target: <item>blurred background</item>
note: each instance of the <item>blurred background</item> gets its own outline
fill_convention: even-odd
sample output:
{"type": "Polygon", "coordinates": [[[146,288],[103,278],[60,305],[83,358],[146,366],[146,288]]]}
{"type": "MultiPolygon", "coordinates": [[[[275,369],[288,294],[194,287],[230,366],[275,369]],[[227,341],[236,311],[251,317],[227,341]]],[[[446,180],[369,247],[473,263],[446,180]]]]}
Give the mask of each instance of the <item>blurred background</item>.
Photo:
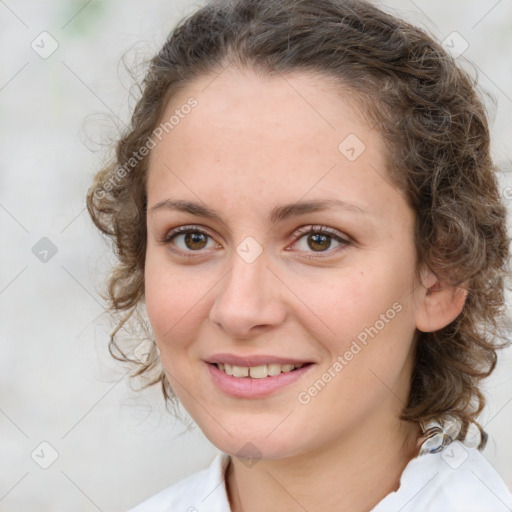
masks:
{"type": "MultiPolygon", "coordinates": [[[[0,0],[0,231],[2,235],[0,277],[0,512],[123,511],[176,481],[208,465],[217,451],[196,428],[191,430],[166,411],[159,388],[136,392],[123,367],[111,359],[107,350],[110,328],[99,293],[113,259],[109,247],[92,225],[85,209],[85,194],[95,172],[101,167],[107,146],[128,119],[135,100],[132,78],[121,63],[122,58],[138,77],[143,70],[142,63],[157,51],[175,23],[202,3],[173,0],[88,0],[0,0]]],[[[502,167],[502,192],[509,207],[512,200],[511,164],[512,148],[512,0],[398,0],[377,3],[431,31],[453,52],[470,61],[479,74],[482,85],[494,96],[496,104],[489,102],[496,160],[502,167]]],[[[502,352],[498,369],[487,383],[488,406],[481,419],[491,437],[484,454],[512,488],[512,351],[502,352]]]]}

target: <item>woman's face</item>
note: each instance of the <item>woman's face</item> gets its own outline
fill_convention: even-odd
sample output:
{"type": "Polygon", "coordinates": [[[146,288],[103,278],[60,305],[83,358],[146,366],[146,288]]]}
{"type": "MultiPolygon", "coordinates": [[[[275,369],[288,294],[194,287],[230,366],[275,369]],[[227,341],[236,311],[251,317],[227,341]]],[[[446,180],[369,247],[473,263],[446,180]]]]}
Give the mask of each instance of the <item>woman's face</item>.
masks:
{"type": "Polygon", "coordinates": [[[147,186],[148,199],[145,301],[164,370],[178,398],[211,441],[224,452],[274,458],[303,454],[350,436],[359,428],[368,433],[395,424],[409,393],[418,287],[413,239],[414,213],[386,175],[384,142],[362,117],[354,98],[329,85],[325,79],[296,72],[285,77],[266,78],[228,68],[219,75],[199,78],[171,100],[161,120],[169,124],[158,132],[160,141],[152,151],[147,186]]]}

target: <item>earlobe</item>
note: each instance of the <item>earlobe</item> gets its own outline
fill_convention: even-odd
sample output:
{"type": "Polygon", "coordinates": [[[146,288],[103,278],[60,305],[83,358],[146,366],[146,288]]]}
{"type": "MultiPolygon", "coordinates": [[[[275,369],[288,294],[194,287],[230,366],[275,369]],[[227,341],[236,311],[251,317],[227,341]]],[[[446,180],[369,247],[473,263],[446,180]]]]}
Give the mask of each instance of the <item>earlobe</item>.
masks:
{"type": "Polygon", "coordinates": [[[468,291],[467,288],[467,283],[457,286],[449,285],[442,282],[430,269],[424,276],[418,290],[418,295],[416,305],[416,328],[422,332],[433,332],[442,329],[454,321],[461,312],[464,306],[468,291]]]}

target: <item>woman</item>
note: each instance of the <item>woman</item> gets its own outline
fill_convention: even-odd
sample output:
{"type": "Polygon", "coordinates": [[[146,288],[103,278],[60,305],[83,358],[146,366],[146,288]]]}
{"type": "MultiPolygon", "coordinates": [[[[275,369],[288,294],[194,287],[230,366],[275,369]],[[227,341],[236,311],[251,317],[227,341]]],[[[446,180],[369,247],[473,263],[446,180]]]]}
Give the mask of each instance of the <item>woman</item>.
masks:
{"type": "Polygon", "coordinates": [[[222,452],[209,467],[140,504],[134,511],[187,510],[234,512],[273,511],[511,511],[512,498],[503,481],[481,454],[486,436],[476,419],[485,403],[479,382],[494,370],[504,308],[504,286],[509,256],[504,211],[490,154],[487,120],[472,79],[427,34],[361,0],[239,0],[211,2],[178,25],[150,65],[129,131],[118,142],[115,162],[98,173],[88,195],[88,209],[99,230],[112,237],[120,261],[108,284],[112,311],[125,315],[112,335],[112,354],[121,359],[135,359],[116,339],[123,324],[147,316],[156,345],[137,371],[152,376],[149,384],[161,383],[166,399],[180,401],[211,442],[222,452]],[[472,425],[482,432],[475,446],[472,425]]]}

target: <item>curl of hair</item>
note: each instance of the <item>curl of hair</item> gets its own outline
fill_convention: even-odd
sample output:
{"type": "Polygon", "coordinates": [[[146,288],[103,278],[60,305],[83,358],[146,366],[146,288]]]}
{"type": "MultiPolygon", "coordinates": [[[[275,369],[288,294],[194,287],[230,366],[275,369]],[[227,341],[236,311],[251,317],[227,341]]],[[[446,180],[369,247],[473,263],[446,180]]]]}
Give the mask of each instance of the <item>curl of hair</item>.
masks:
{"type": "MultiPolygon", "coordinates": [[[[116,343],[116,335],[129,319],[143,325],[137,308],[144,296],[144,268],[146,241],[146,181],[149,156],[140,157],[140,149],[150,141],[170,98],[197,77],[221,72],[228,65],[269,75],[304,72],[334,80],[342,93],[354,93],[369,121],[378,128],[386,143],[389,178],[404,194],[416,214],[415,242],[419,264],[425,264],[448,286],[463,286],[468,292],[462,313],[448,326],[435,332],[417,332],[415,360],[409,399],[401,418],[408,421],[428,420],[449,414],[461,421],[462,429],[459,439],[463,440],[472,423],[485,435],[476,419],[486,402],[479,383],[493,371],[497,358],[496,349],[508,344],[502,322],[505,317],[505,283],[508,276],[509,244],[506,228],[506,211],[500,196],[497,173],[490,154],[490,138],[485,108],[477,93],[476,83],[428,33],[380,10],[363,0],[235,0],[210,2],[179,23],[156,56],[150,62],[128,131],[118,140],[114,162],[97,173],[87,196],[87,207],[94,224],[111,239],[119,262],[107,280],[110,310],[121,318],[111,337],[111,353],[120,360],[133,360],[116,343]]],[[[140,364],[136,375],[150,374],[149,385],[160,382],[165,398],[172,401],[174,395],[160,366],[153,360],[140,364]]]]}

